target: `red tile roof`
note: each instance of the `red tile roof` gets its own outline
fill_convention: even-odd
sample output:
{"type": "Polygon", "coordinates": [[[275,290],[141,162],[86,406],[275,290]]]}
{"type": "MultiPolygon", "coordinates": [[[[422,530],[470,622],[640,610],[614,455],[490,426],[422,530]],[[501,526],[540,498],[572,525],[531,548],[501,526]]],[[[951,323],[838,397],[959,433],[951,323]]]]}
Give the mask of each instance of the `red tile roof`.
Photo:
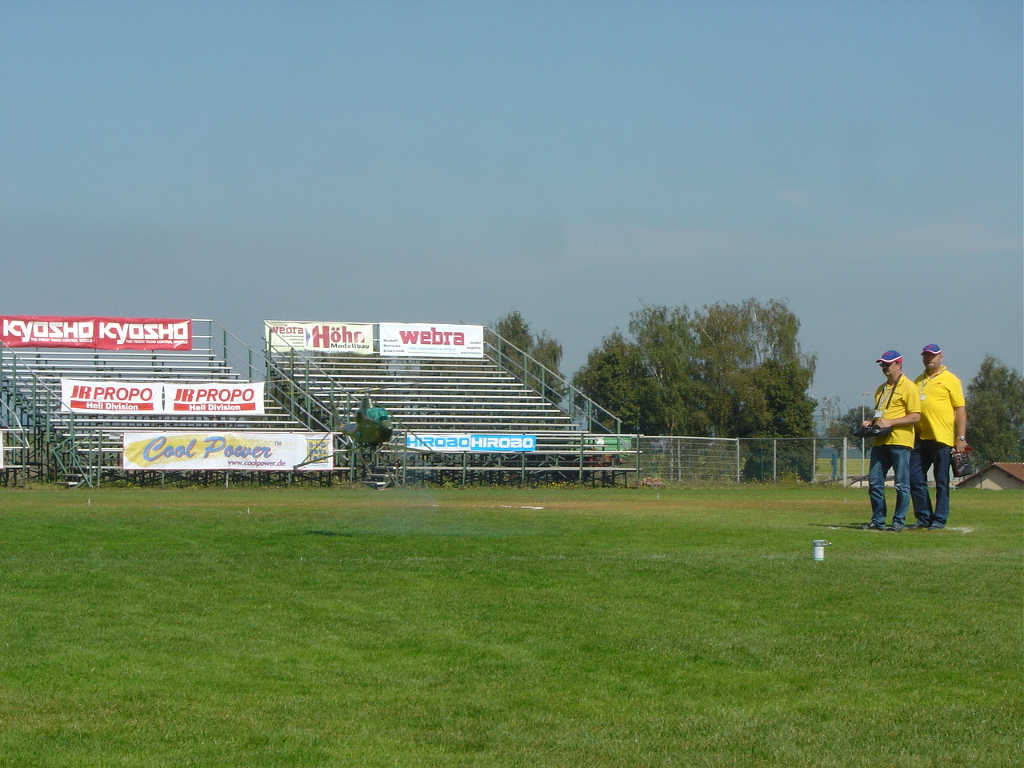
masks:
{"type": "Polygon", "coordinates": [[[994,462],[991,466],[997,467],[1020,481],[1024,482],[1024,463],[994,462]]]}

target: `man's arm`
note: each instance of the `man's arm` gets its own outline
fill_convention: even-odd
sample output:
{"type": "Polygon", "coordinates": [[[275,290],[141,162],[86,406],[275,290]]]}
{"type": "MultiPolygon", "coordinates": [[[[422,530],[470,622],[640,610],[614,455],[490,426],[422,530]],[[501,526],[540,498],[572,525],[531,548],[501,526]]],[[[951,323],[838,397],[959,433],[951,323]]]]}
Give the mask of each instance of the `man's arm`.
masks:
{"type": "Polygon", "coordinates": [[[891,419],[880,418],[876,420],[877,425],[881,427],[898,426],[912,424],[919,422],[920,418],[920,412],[911,412],[902,417],[891,419]]]}
{"type": "Polygon", "coordinates": [[[954,447],[958,451],[963,451],[967,446],[966,436],[967,422],[967,414],[965,406],[961,406],[954,409],[955,437],[954,447]]]}

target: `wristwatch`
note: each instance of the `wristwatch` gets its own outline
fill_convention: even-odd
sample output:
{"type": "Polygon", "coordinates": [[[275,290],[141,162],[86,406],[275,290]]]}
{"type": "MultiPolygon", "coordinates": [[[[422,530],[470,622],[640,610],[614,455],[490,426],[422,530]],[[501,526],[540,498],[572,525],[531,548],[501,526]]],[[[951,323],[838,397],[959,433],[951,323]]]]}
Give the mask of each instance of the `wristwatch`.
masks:
{"type": "Polygon", "coordinates": [[[966,440],[966,439],[965,435],[958,435],[957,438],[957,440],[966,440]]]}

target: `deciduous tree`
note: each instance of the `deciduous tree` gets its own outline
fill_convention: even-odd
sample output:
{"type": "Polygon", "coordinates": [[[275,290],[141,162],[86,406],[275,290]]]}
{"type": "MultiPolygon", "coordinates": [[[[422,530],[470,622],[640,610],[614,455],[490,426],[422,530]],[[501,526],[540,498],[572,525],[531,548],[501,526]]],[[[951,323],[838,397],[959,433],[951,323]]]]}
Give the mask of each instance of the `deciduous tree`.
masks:
{"type": "Polygon", "coordinates": [[[997,461],[1024,462],[1024,380],[1018,372],[1010,368],[994,357],[990,355],[984,358],[978,372],[968,385],[966,396],[968,419],[968,439],[977,456],[976,464],[997,461]]]}

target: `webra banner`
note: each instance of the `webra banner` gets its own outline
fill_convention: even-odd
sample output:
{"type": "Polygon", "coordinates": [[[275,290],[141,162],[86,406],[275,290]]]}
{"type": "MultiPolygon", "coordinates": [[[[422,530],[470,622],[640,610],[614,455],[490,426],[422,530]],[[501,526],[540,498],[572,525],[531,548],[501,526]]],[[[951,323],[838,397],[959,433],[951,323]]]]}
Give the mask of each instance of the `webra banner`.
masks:
{"type": "Polygon", "coordinates": [[[536,436],[528,434],[487,434],[465,433],[407,433],[406,438],[406,448],[434,452],[466,452],[489,453],[532,452],[536,451],[536,436]]]}
{"type": "Polygon", "coordinates": [[[380,355],[385,356],[479,358],[483,358],[483,326],[475,325],[448,325],[380,323],[380,355]]]}
{"type": "Polygon", "coordinates": [[[119,318],[88,316],[61,317],[53,316],[24,316],[0,315],[0,341],[10,347],[47,347],[153,351],[188,350],[192,348],[191,320],[183,319],[136,318],[119,318]]]}
{"type": "Polygon", "coordinates": [[[294,321],[264,321],[266,339],[271,352],[306,351],[363,355],[373,354],[373,324],[294,321]]]}
{"type": "Polygon", "coordinates": [[[150,470],[173,471],[204,470],[276,471],[289,471],[300,465],[300,471],[329,471],[333,469],[333,435],[329,433],[223,432],[150,432],[124,433],[122,467],[127,470],[150,470]]]}
{"type": "Polygon", "coordinates": [[[62,412],[85,413],[114,413],[151,414],[163,412],[163,384],[155,382],[88,380],[61,378],[61,408],[62,412]]]}

